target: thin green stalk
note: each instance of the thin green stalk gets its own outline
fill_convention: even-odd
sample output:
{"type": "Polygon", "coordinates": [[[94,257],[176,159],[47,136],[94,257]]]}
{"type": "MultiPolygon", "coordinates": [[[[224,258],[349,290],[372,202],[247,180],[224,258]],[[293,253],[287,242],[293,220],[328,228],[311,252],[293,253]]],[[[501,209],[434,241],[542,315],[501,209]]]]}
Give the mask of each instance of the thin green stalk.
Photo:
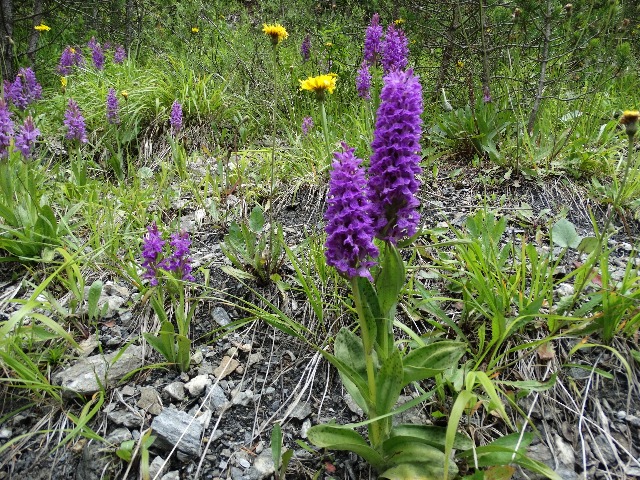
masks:
{"type": "MultiPolygon", "coordinates": [[[[358,277],[352,277],[351,283],[354,301],[360,325],[360,330],[364,348],[367,377],[367,381],[369,390],[369,409],[368,413],[370,419],[377,417],[377,400],[375,374],[373,359],[373,339],[370,334],[366,320],[357,280],[358,277]]],[[[373,422],[369,425],[369,435],[372,446],[377,449],[381,446],[383,439],[384,420],[373,422]]]]}
{"type": "MultiPolygon", "coordinates": [[[[277,45],[274,45],[272,50],[273,52],[273,78],[274,84],[272,108],[272,145],[271,166],[270,179],[269,202],[269,236],[267,261],[269,263],[272,257],[274,225],[273,224],[273,207],[274,191],[275,161],[276,139],[276,117],[277,95],[277,88],[278,84],[277,79],[277,45]]],[[[270,270],[270,266],[267,262],[266,268],[268,274],[270,270]]]]}
{"type": "Polygon", "coordinates": [[[329,162],[331,162],[331,149],[330,145],[328,125],[327,121],[325,105],[324,104],[324,100],[320,100],[321,108],[321,113],[322,119],[323,131],[329,162]]]}

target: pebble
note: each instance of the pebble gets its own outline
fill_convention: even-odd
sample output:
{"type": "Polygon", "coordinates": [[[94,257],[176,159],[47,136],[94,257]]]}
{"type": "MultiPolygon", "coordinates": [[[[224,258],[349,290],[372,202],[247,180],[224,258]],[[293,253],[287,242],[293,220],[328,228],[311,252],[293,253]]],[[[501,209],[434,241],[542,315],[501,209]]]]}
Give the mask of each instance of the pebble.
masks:
{"type": "Polygon", "coordinates": [[[228,314],[224,308],[218,306],[214,308],[211,315],[213,320],[219,325],[224,327],[232,322],[228,314]]]}
{"type": "Polygon", "coordinates": [[[198,375],[184,385],[184,386],[189,393],[192,397],[199,397],[204,391],[207,386],[211,384],[211,379],[206,375],[198,375]]]}
{"type": "Polygon", "coordinates": [[[171,398],[179,402],[183,401],[185,398],[185,390],[183,382],[176,381],[171,383],[162,390],[167,393],[171,398]]]}

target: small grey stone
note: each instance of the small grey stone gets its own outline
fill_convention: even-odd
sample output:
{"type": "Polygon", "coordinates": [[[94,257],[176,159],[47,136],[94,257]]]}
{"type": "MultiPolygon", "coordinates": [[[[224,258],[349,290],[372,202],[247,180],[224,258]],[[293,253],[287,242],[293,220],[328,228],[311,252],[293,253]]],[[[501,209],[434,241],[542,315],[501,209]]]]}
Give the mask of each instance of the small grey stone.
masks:
{"type": "Polygon", "coordinates": [[[165,392],[173,399],[179,402],[183,401],[185,398],[185,392],[184,383],[177,381],[175,381],[166,386],[163,390],[165,392]]]}
{"type": "Polygon", "coordinates": [[[119,445],[124,442],[133,439],[131,432],[126,428],[119,428],[114,430],[106,437],[106,441],[110,443],[115,445],[119,445]]]}
{"type": "Polygon", "coordinates": [[[95,393],[101,388],[97,379],[105,388],[109,388],[131,371],[141,367],[143,363],[142,352],[142,346],[130,346],[124,353],[116,352],[106,355],[96,355],[81,359],[71,367],[56,373],[53,377],[53,383],[62,386],[64,397],[72,397],[77,394],[88,395],[95,393]]]}
{"type": "Polygon", "coordinates": [[[224,308],[217,306],[219,307],[215,307],[212,313],[212,318],[215,322],[221,326],[225,326],[231,323],[231,320],[228,314],[224,308]]]}
{"type": "Polygon", "coordinates": [[[247,391],[242,391],[235,394],[232,398],[232,404],[235,405],[248,406],[251,401],[253,401],[254,396],[252,390],[245,390],[247,391]]]}
{"type": "Polygon", "coordinates": [[[186,413],[170,408],[165,408],[159,415],[155,417],[151,425],[151,429],[157,436],[157,446],[160,448],[172,449],[177,444],[178,451],[186,455],[196,457],[200,455],[200,446],[203,429],[201,424],[192,416],[186,413]]]}
{"type": "Polygon", "coordinates": [[[250,467],[251,465],[251,464],[247,459],[243,458],[239,458],[237,461],[238,465],[241,467],[246,469],[250,467]]]}
{"type": "Polygon", "coordinates": [[[165,464],[165,460],[160,456],[156,456],[150,464],[149,467],[149,478],[153,479],[158,478],[164,474],[167,470],[168,464],[165,464]]]}
{"type": "Polygon", "coordinates": [[[344,400],[349,410],[359,416],[363,416],[363,411],[357,404],[353,399],[349,393],[345,393],[344,400]]]}
{"type": "Polygon", "coordinates": [[[211,379],[206,375],[198,375],[185,384],[184,386],[192,397],[197,397],[201,395],[204,391],[207,386],[211,384],[211,379]]]}
{"type": "Polygon", "coordinates": [[[236,467],[232,466],[230,469],[230,473],[231,477],[232,480],[245,480],[243,471],[236,467]]]}
{"type": "Polygon", "coordinates": [[[180,480],[180,478],[179,471],[176,470],[174,471],[169,472],[162,477],[161,480],[180,480]]]}
{"type": "Polygon", "coordinates": [[[274,393],[275,392],[275,388],[273,387],[267,387],[264,392],[266,395],[270,395],[274,393]]]}
{"type": "Polygon", "coordinates": [[[633,426],[635,427],[639,427],[640,429],[640,418],[634,415],[627,415],[625,419],[625,420],[633,426]]]}
{"type": "Polygon", "coordinates": [[[12,437],[12,430],[9,428],[5,428],[7,427],[0,429],[0,439],[4,440],[12,437]]]}
{"type": "Polygon", "coordinates": [[[298,403],[290,415],[291,417],[299,420],[303,420],[311,414],[311,407],[307,401],[303,403],[298,403]]]}
{"type": "Polygon", "coordinates": [[[136,388],[130,385],[124,385],[126,386],[122,387],[121,392],[123,396],[134,396],[136,392],[136,388]]]}
{"type": "Polygon", "coordinates": [[[114,423],[129,428],[137,428],[143,425],[143,417],[129,410],[115,410],[107,413],[107,418],[114,423]]]}
{"type": "Polygon", "coordinates": [[[131,311],[125,311],[120,314],[120,321],[124,327],[130,327],[133,319],[133,315],[131,311]]]}
{"type": "Polygon", "coordinates": [[[140,398],[136,404],[137,406],[151,414],[156,415],[160,414],[163,409],[162,402],[159,395],[156,390],[152,387],[141,387],[141,393],[140,398]]]}
{"type": "Polygon", "coordinates": [[[221,388],[219,384],[215,384],[207,386],[207,400],[209,408],[213,411],[216,411],[220,408],[227,404],[228,400],[223,389],[221,388]]]}
{"type": "Polygon", "coordinates": [[[196,349],[192,355],[191,354],[190,363],[193,365],[198,365],[202,363],[203,359],[203,355],[201,351],[197,349],[196,349]]]}
{"type": "Polygon", "coordinates": [[[560,297],[563,297],[572,296],[575,292],[574,286],[568,283],[562,283],[557,286],[557,292],[560,297]]]}
{"type": "Polygon", "coordinates": [[[249,478],[253,480],[262,480],[267,478],[275,473],[275,467],[274,462],[272,456],[272,452],[271,448],[266,448],[262,453],[258,455],[254,461],[253,465],[248,473],[249,478]]]}
{"type": "Polygon", "coordinates": [[[307,438],[308,431],[311,427],[311,420],[307,418],[308,419],[305,419],[302,425],[300,434],[302,438],[307,438]]]}
{"type": "Polygon", "coordinates": [[[616,464],[616,455],[609,442],[604,434],[599,434],[595,439],[595,444],[592,448],[592,450],[599,458],[601,454],[605,464],[616,464]]]}
{"type": "Polygon", "coordinates": [[[625,420],[626,416],[626,412],[621,410],[621,411],[616,412],[615,417],[620,420],[625,420]]]}
{"type": "Polygon", "coordinates": [[[247,367],[257,363],[263,360],[264,359],[263,355],[259,352],[257,352],[248,355],[247,363],[247,367]]]}

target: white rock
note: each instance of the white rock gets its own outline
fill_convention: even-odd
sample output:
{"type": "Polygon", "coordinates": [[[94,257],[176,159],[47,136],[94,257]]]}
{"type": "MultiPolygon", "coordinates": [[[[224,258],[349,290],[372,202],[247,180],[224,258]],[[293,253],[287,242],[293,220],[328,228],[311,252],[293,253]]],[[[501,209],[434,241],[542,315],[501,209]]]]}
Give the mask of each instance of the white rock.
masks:
{"type": "Polygon", "coordinates": [[[212,383],[210,378],[206,375],[198,375],[192,379],[188,382],[184,386],[192,397],[197,397],[201,395],[204,391],[206,387],[212,383]]]}

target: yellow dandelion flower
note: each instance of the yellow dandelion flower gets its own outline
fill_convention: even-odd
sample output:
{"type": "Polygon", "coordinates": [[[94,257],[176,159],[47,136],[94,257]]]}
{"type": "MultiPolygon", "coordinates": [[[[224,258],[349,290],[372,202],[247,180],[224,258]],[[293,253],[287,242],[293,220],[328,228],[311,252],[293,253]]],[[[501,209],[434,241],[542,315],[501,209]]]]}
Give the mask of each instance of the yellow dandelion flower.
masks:
{"type": "Polygon", "coordinates": [[[62,87],[64,89],[66,88],[68,81],[67,83],[67,78],[63,76],[64,77],[60,77],[61,88],[62,87]]]}
{"type": "Polygon", "coordinates": [[[325,45],[326,47],[331,48],[333,45],[333,43],[331,42],[326,42],[325,45]]]}
{"type": "Polygon", "coordinates": [[[456,64],[456,68],[459,70],[461,70],[464,66],[464,62],[462,60],[458,60],[456,64]]]}
{"type": "Polygon", "coordinates": [[[122,97],[126,100],[128,100],[128,97],[129,95],[127,90],[122,90],[121,93],[122,97]]]}
{"type": "Polygon", "coordinates": [[[195,34],[199,33],[199,28],[197,27],[192,27],[191,30],[192,33],[195,34]]]}
{"type": "Polygon", "coordinates": [[[640,119],[640,112],[638,111],[632,111],[628,110],[623,112],[622,116],[620,119],[620,124],[625,125],[636,122],[640,119]]]}
{"type": "Polygon", "coordinates": [[[264,23],[262,31],[271,38],[271,41],[274,46],[278,44],[283,40],[288,38],[288,34],[286,30],[283,26],[278,23],[272,24],[268,24],[264,23]]]}
{"type": "Polygon", "coordinates": [[[394,24],[397,25],[401,25],[401,24],[405,23],[405,19],[401,18],[397,18],[399,19],[394,20],[394,24]]]}
{"type": "Polygon", "coordinates": [[[41,21],[40,25],[35,26],[34,29],[40,32],[47,31],[51,30],[51,28],[43,23],[41,21]]]}
{"type": "Polygon", "coordinates": [[[333,73],[330,73],[314,77],[310,77],[305,80],[299,80],[300,84],[300,90],[308,90],[316,93],[318,99],[322,101],[327,91],[332,94],[336,87],[337,75],[333,73]]]}
{"type": "Polygon", "coordinates": [[[637,131],[637,124],[640,117],[640,111],[632,111],[628,110],[624,111],[620,119],[620,124],[624,125],[627,135],[634,136],[637,131]]]}

